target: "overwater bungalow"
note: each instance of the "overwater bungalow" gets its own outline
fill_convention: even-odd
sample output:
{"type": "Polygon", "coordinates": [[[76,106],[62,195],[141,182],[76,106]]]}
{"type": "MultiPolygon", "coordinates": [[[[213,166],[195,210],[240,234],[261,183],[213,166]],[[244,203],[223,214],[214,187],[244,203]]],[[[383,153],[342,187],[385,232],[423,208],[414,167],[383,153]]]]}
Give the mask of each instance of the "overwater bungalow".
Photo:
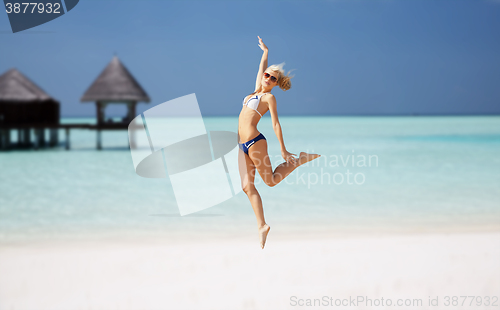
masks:
{"type": "Polygon", "coordinates": [[[130,122],[136,115],[136,105],[140,102],[150,103],[150,98],[138,82],[115,55],[112,60],[91,85],[81,98],[81,102],[95,102],[97,119],[97,148],[102,149],[101,136],[101,130],[122,129],[127,129],[130,122]],[[128,113],[117,122],[110,119],[106,120],[105,113],[106,106],[114,104],[126,105],[128,113]]]}
{"type": "Polygon", "coordinates": [[[56,146],[58,143],[58,129],[60,117],[60,102],[49,95],[31,80],[16,69],[12,68],[0,76],[0,149],[5,150],[9,149],[14,146],[20,147],[45,146],[45,129],[49,130],[50,136],[48,146],[56,146]],[[18,142],[16,146],[11,143],[11,130],[17,130],[18,134],[18,142]],[[34,134],[34,142],[31,141],[31,133],[32,129],[34,134]]]}

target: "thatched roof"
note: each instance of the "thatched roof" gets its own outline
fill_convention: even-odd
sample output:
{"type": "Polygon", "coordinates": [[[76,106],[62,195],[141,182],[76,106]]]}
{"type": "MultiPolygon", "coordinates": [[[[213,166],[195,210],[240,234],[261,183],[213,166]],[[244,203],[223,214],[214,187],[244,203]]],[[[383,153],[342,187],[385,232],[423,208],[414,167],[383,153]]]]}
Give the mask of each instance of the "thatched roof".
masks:
{"type": "Polygon", "coordinates": [[[11,102],[13,101],[26,102],[55,100],[47,94],[39,87],[33,82],[15,68],[12,68],[0,76],[0,102],[5,101],[11,102]]]}
{"type": "Polygon", "coordinates": [[[84,94],[81,100],[82,102],[89,101],[135,101],[150,102],[150,98],[139,84],[126,68],[115,55],[111,61],[84,94]]]}

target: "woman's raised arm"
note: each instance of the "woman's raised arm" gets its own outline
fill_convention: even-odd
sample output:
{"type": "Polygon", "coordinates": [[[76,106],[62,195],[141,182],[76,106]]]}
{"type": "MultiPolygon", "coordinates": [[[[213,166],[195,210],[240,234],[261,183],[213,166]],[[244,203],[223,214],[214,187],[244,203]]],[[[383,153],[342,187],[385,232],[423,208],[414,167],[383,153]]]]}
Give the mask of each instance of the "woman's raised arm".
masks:
{"type": "Polygon", "coordinates": [[[269,110],[271,115],[272,125],[279,142],[281,150],[282,157],[284,158],[286,162],[291,163],[296,163],[297,159],[292,155],[297,155],[287,151],[284,142],[283,138],[282,129],[278,117],[277,108],[277,104],[274,95],[270,94],[267,97],[269,110]]]}
{"type": "Polygon", "coordinates": [[[259,41],[259,46],[263,51],[263,53],[259,67],[259,70],[257,76],[255,90],[256,91],[260,88],[262,76],[263,76],[263,72],[267,69],[268,63],[268,49],[267,47],[263,42],[259,35],[258,37],[259,41]]]}

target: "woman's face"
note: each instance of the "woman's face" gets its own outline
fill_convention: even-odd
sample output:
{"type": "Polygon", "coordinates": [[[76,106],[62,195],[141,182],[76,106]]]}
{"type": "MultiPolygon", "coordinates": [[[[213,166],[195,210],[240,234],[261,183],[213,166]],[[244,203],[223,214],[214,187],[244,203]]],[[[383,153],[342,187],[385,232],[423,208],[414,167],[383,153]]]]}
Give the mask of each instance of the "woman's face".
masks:
{"type": "Polygon", "coordinates": [[[277,85],[278,77],[278,73],[273,71],[269,69],[267,69],[263,74],[261,83],[264,88],[268,88],[271,87],[271,88],[277,85]],[[266,73],[270,75],[266,79],[266,73]]]}

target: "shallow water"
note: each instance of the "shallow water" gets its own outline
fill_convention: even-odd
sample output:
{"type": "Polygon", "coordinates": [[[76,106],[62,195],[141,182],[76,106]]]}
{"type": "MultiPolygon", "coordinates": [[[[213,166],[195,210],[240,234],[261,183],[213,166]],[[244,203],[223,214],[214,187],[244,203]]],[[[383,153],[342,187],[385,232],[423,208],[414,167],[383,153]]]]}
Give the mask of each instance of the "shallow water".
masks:
{"type": "MultiPolygon", "coordinates": [[[[417,227],[429,229],[472,226],[500,228],[500,116],[455,116],[451,117],[280,117],[288,151],[298,154],[301,150],[324,155],[319,159],[299,168],[277,187],[269,188],[257,177],[257,187],[262,196],[267,221],[287,232],[314,230],[321,231],[377,227],[417,227]]],[[[149,179],[138,176],[134,170],[126,131],[103,132],[103,151],[95,150],[96,134],[93,130],[71,130],[71,151],[64,150],[64,131],[60,131],[60,147],[35,150],[12,150],[0,153],[0,240],[49,236],[82,235],[90,233],[119,232],[188,234],[194,232],[235,231],[256,228],[255,216],[246,195],[242,193],[216,206],[185,217],[180,216],[169,179],[149,179]]],[[[273,166],[281,162],[279,145],[270,123],[270,118],[265,116],[258,128],[266,136],[273,166]]],[[[237,131],[237,117],[205,117],[204,122],[208,131],[237,131]]],[[[93,123],[91,118],[64,118],[62,123],[93,123]]],[[[17,134],[12,133],[12,143],[16,142],[17,134]]]]}

